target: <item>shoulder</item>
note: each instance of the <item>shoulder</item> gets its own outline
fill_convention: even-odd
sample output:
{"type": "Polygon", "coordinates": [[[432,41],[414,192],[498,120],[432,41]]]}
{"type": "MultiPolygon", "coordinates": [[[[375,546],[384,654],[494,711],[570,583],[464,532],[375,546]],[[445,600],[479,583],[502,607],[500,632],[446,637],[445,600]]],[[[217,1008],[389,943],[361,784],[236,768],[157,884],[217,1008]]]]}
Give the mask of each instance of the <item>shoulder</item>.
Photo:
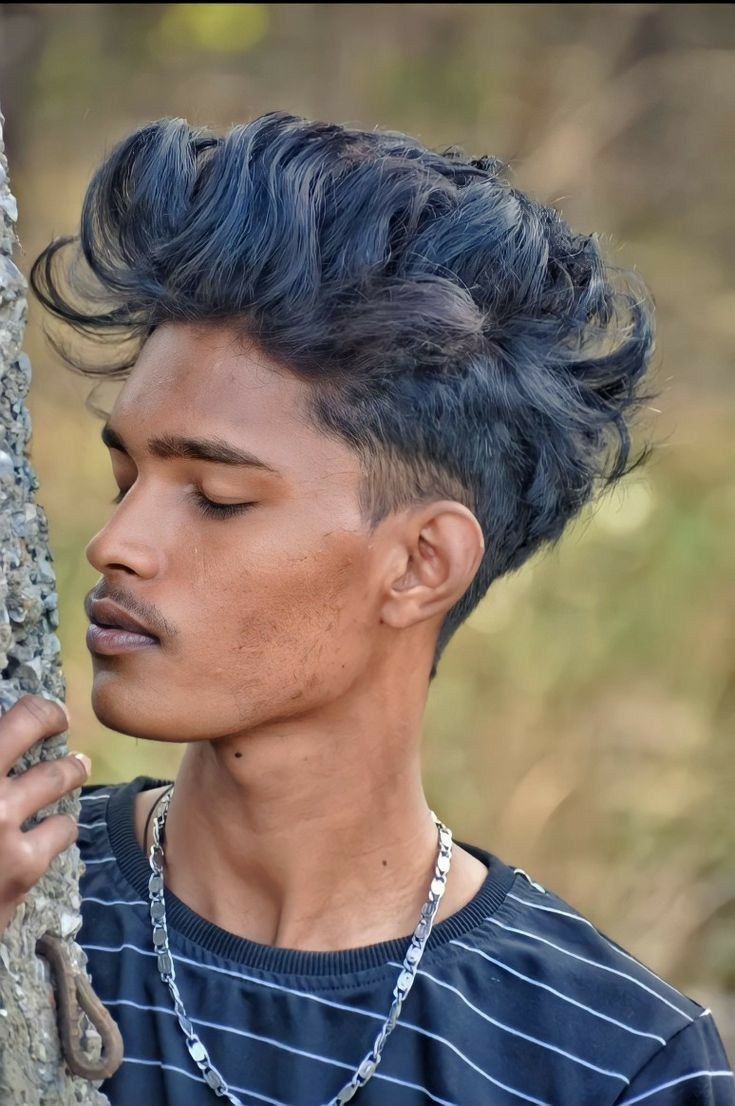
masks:
{"type": "Polygon", "coordinates": [[[125,784],[118,783],[116,784],[98,784],[86,785],[81,788],[79,824],[81,832],[87,825],[91,814],[99,815],[104,811],[111,796],[122,788],[125,784]]]}
{"type": "Polygon", "coordinates": [[[489,922],[502,935],[506,946],[522,953],[527,963],[533,964],[540,978],[552,983],[568,980],[578,989],[602,997],[626,1012],[628,1019],[640,1018],[659,1027],[664,1038],[697,1019],[705,1011],[703,1006],[668,982],[603,931],[559,895],[517,870],[519,876],[509,891],[502,908],[489,922]]]}
{"type": "Polygon", "coordinates": [[[118,908],[144,904],[141,883],[145,890],[148,876],[146,858],[135,834],[135,815],[138,797],[150,787],[159,782],[146,776],[139,776],[132,780],[114,783],[86,785],[81,789],[77,844],[81,863],[80,874],[80,888],[85,924],[92,931],[119,934],[125,928],[128,911],[124,909],[120,918],[118,908]]]}
{"type": "Polygon", "coordinates": [[[603,931],[559,895],[530,879],[522,870],[516,868],[516,878],[498,911],[486,919],[486,941],[495,951],[494,959],[529,984],[526,988],[547,1011],[545,1025],[560,1020],[564,1026],[564,1040],[578,1056],[604,1055],[630,1084],[619,1102],[628,1104],[634,1088],[640,1092],[671,1080],[684,1079],[687,1072],[701,1072],[701,1079],[715,1082],[718,1096],[705,1101],[735,1106],[735,1091],[724,1046],[709,1009],[668,982],[603,931]]]}
{"type": "Polygon", "coordinates": [[[130,780],[110,783],[102,783],[88,784],[81,787],[80,801],[82,814],[88,810],[105,808],[113,797],[117,803],[133,805],[137,796],[161,784],[162,781],[142,775],[130,780]]]}
{"type": "Polygon", "coordinates": [[[80,810],[78,820],[78,836],[76,844],[85,863],[91,858],[96,864],[101,856],[109,856],[110,850],[108,815],[110,799],[120,791],[127,784],[117,783],[115,784],[95,784],[82,787],[80,798],[80,810]]]}
{"type": "Polygon", "coordinates": [[[100,783],[84,785],[81,789],[78,824],[79,830],[77,845],[84,858],[85,853],[92,855],[99,847],[109,853],[109,835],[114,826],[126,837],[129,824],[137,829],[142,801],[158,781],[146,776],[139,776],[132,780],[113,783],[100,783]]]}

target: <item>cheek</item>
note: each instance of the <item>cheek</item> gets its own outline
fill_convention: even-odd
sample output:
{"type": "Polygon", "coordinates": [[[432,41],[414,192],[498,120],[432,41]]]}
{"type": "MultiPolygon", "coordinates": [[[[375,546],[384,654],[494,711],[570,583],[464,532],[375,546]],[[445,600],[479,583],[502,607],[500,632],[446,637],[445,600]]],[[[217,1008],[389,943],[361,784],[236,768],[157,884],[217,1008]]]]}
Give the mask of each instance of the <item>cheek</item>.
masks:
{"type": "MultiPolygon", "coordinates": [[[[370,598],[370,554],[367,536],[357,529],[329,530],[329,519],[316,519],[312,513],[286,523],[281,517],[277,534],[245,525],[241,541],[192,542],[188,572],[192,637],[199,658],[226,680],[228,671],[239,685],[250,676],[261,682],[271,670],[274,678],[286,680],[318,665],[329,666],[329,654],[347,661],[369,645],[373,620],[370,598]]],[[[346,525],[355,526],[351,517],[346,525]]]]}
{"type": "Polygon", "coordinates": [[[241,619],[239,636],[242,649],[247,650],[253,643],[253,628],[256,644],[269,647],[273,656],[280,652],[303,666],[307,661],[310,667],[328,654],[353,648],[353,642],[368,626],[365,558],[349,548],[350,543],[333,541],[328,548],[298,556],[284,557],[264,579],[261,594],[241,609],[245,617],[241,619]]]}

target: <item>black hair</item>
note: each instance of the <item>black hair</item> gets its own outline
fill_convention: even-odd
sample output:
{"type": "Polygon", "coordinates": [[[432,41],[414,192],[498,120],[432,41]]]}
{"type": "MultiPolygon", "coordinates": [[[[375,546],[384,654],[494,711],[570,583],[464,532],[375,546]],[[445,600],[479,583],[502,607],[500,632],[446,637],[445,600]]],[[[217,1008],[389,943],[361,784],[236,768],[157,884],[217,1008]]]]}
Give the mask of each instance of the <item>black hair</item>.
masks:
{"type": "Polygon", "coordinates": [[[485,556],[468,590],[446,615],[438,636],[430,678],[450,637],[498,577],[518,568],[540,547],[557,543],[566,525],[597,492],[648,459],[650,444],[632,461],[630,427],[634,413],[654,395],[640,390],[654,347],[653,300],[639,274],[604,262],[598,235],[575,233],[554,208],[535,201],[504,179],[508,166],[495,157],[469,158],[457,145],[435,152],[401,132],[357,129],[274,111],[232,128],[222,137],[175,117],[145,124],[116,145],[95,172],[84,197],[79,235],[55,238],[34,261],[29,281],[42,305],[82,336],[116,346],[123,356],[97,367],[45,333],[68,367],[89,376],[126,377],[148,336],[164,322],[228,320],[288,370],[311,383],[310,415],[321,430],[346,442],[360,457],[364,476],[360,504],[370,529],[394,509],[442,497],[460,501],[473,511],[485,535],[485,556]],[[79,244],[65,272],[56,255],[73,242],[79,244]]]}

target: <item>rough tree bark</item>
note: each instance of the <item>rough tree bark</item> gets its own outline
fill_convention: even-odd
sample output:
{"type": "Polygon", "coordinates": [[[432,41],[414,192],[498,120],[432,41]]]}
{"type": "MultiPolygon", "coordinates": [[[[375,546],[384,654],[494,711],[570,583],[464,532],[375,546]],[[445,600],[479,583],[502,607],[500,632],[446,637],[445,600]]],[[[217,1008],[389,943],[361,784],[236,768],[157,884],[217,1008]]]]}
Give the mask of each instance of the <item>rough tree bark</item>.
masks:
{"type": "MultiPolygon", "coordinates": [[[[21,348],[26,319],[26,280],[10,258],[15,241],[16,202],[10,190],[2,135],[4,119],[0,111],[0,710],[3,714],[24,694],[33,693],[63,701],[66,694],[59,653],[56,583],[48,541],[47,517],[33,495],[39,485],[28,456],[32,424],[24,402],[31,380],[31,364],[21,348]]],[[[80,857],[76,844],[56,858],[48,872],[20,905],[9,928],[0,937],[0,1105],[5,1106],[106,1106],[108,1099],[97,1090],[100,1084],[72,1074],[62,1059],[57,1026],[56,1005],[48,963],[35,954],[36,939],[47,932],[63,937],[74,970],[83,974],[86,957],[74,940],[81,924],[79,885],[80,857]]],[[[67,753],[66,734],[60,734],[38,745],[13,768],[13,773],[23,771],[36,761],[67,753]]],[[[77,1021],[85,1049],[92,1058],[100,1055],[101,1038],[82,1013],[77,1021]]],[[[78,791],[39,814],[66,813],[79,817],[78,791]]],[[[34,817],[23,826],[28,829],[39,820],[34,817]]]]}

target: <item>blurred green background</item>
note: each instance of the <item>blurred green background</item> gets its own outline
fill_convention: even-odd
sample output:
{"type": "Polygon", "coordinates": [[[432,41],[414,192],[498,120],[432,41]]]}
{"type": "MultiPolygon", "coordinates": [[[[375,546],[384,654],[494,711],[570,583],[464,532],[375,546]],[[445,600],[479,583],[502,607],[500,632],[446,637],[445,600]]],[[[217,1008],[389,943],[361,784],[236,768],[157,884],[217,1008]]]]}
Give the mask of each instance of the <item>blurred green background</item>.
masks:
{"type": "MultiPolygon", "coordinates": [[[[360,126],[404,130],[431,146],[461,145],[475,156],[490,152],[511,163],[513,183],[560,209],[576,230],[601,233],[609,259],[641,271],[657,304],[658,346],[654,364],[662,393],[645,429],[661,443],[652,460],[576,522],[553,554],[539,554],[518,573],[497,583],[448,648],[431,692],[426,720],[425,777],[430,802],[460,839],[478,842],[559,893],[633,954],[713,1010],[731,1056],[735,1058],[735,759],[733,752],[735,709],[735,417],[732,353],[735,330],[734,215],[735,7],[724,4],[380,4],[0,4],[0,91],[13,189],[20,205],[18,262],[24,272],[50,236],[75,232],[84,190],[92,171],[114,142],[146,121],[169,114],[220,129],[274,108],[360,126]]],[[[42,339],[42,309],[32,300],[26,346],[34,365],[32,452],[58,573],[63,658],[76,747],[93,755],[95,781],[122,781],[140,773],[173,777],[182,751],[120,735],[99,725],[90,708],[91,668],[82,598],[98,579],[82,550],[108,516],[116,488],[97,422],[82,406],[92,384],[63,369],[42,339]]],[[[118,385],[108,385],[100,395],[109,408],[118,385]]]]}

